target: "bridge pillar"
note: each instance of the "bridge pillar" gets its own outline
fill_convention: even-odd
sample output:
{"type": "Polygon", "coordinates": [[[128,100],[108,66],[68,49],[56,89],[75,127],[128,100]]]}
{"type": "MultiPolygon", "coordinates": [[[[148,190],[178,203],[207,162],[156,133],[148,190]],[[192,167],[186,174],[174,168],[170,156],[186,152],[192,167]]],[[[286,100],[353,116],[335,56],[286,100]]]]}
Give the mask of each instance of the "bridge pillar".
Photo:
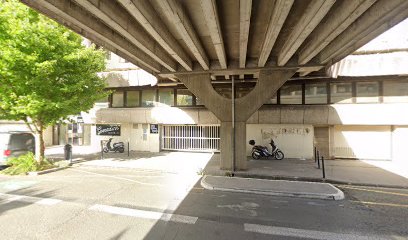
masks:
{"type": "Polygon", "coordinates": [[[246,120],[265,103],[269,99],[274,95],[277,91],[296,71],[296,69],[287,69],[285,70],[260,70],[259,77],[257,83],[253,90],[243,97],[235,99],[234,124],[232,117],[232,100],[219,95],[214,89],[211,83],[210,73],[198,74],[181,74],[177,76],[194,95],[199,98],[202,103],[221,121],[220,137],[221,159],[220,168],[227,170],[247,170],[246,143],[246,120]]]}

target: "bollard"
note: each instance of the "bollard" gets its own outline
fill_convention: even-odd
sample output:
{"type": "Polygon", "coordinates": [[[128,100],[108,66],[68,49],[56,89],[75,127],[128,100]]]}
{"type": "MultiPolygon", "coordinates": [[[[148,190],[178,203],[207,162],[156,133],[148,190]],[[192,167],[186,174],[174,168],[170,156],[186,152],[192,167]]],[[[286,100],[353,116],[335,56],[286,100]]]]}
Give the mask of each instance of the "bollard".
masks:
{"type": "Polygon", "coordinates": [[[105,159],[104,158],[103,151],[103,140],[101,140],[100,144],[101,142],[101,160],[105,159]]]}
{"type": "Polygon", "coordinates": [[[128,157],[129,157],[130,148],[129,147],[129,142],[127,143],[128,157]]]}
{"type": "Polygon", "coordinates": [[[325,170],[324,157],[323,156],[321,157],[322,163],[322,167],[323,179],[325,179],[325,170]]]}
{"type": "Polygon", "coordinates": [[[317,158],[317,149],[318,148],[314,147],[314,160],[316,164],[317,158]]]}
{"type": "Polygon", "coordinates": [[[320,169],[320,160],[319,162],[320,155],[319,157],[320,153],[321,152],[317,151],[317,159],[318,169],[320,169]]]}

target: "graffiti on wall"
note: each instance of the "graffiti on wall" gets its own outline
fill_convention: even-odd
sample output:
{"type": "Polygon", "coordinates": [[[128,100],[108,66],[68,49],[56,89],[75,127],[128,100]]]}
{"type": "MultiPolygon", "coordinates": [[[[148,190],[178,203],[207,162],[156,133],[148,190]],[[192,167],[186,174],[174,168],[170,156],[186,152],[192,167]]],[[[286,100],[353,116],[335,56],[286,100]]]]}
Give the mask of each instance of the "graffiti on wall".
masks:
{"type": "Polygon", "coordinates": [[[280,135],[294,135],[305,136],[309,134],[311,132],[309,128],[307,127],[277,127],[275,128],[261,129],[262,137],[262,139],[267,139],[276,138],[280,135]]]}

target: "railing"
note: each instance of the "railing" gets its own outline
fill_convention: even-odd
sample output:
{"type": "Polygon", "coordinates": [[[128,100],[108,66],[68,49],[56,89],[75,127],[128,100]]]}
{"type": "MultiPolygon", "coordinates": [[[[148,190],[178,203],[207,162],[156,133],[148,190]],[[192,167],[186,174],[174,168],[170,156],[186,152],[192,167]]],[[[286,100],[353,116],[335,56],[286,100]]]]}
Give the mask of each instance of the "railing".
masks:
{"type": "Polygon", "coordinates": [[[326,177],[325,168],[324,157],[322,156],[320,156],[320,152],[315,146],[314,151],[315,163],[317,163],[317,167],[318,169],[322,169],[322,178],[325,179],[326,177]]]}

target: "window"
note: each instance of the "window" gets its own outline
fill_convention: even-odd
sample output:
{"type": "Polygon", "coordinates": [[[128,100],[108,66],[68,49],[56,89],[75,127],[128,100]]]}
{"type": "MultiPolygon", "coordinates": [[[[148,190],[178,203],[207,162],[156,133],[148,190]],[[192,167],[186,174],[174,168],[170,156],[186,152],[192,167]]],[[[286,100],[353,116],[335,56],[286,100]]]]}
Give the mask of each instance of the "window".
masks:
{"type": "Polygon", "coordinates": [[[163,104],[170,106],[174,106],[174,90],[172,89],[159,89],[159,93],[158,97],[159,97],[158,101],[163,104]]]}
{"type": "Polygon", "coordinates": [[[330,102],[333,103],[352,103],[352,83],[331,83],[330,86],[331,97],[330,102]]]}
{"type": "Polygon", "coordinates": [[[127,91],[126,94],[127,101],[126,103],[127,107],[136,107],[140,106],[140,101],[139,103],[140,97],[140,92],[138,91],[127,91]]]}
{"type": "Polygon", "coordinates": [[[274,96],[268,100],[265,104],[277,104],[277,97],[278,93],[276,92],[274,96]]]}
{"type": "Polygon", "coordinates": [[[177,105],[180,106],[189,106],[193,105],[193,95],[189,90],[185,89],[177,89],[177,105]]]}
{"type": "Polygon", "coordinates": [[[383,98],[384,102],[408,102],[408,82],[384,82],[383,85],[383,89],[384,87],[383,93],[384,97],[383,98]]]}
{"type": "Polygon", "coordinates": [[[377,102],[379,101],[379,83],[377,82],[358,82],[356,85],[356,99],[358,103],[362,103],[377,102]]]}
{"type": "Polygon", "coordinates": [[[283,104],[302,104],[302,87],[299,83],[298,85],[285,85],[281,87],[280,92],[280,103],[283,104]]]}
{"type": "Polygon", "coordinates": [[[142,93],[142,106],[145,107],[153,107],[155,105],[156,99],[156,91],[155,89],[153,90],[143,90],[142,93]]]}
{"type": "Polygon", "coordinates": [[[112,95],[112,107],[123,107],[124,105],[124,93],[122,92],[114,92],[112,95]]]}
{"type": "Polygon", "coordinates": [[[306,84],[305,87],[305,104],[327,104],[327,87],[326,83],[314,83],[312,84],[306,84]]]}

